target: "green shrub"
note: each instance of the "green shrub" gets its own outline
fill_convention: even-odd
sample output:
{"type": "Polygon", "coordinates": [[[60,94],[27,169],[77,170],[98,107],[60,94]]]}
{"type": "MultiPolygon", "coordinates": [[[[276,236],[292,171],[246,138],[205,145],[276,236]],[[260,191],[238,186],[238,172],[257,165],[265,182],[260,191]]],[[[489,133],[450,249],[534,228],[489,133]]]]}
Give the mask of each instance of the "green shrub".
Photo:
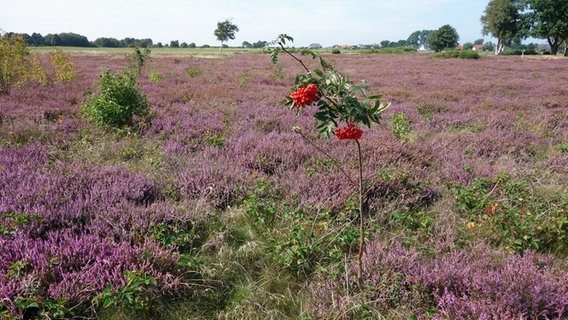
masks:
{"type": "Polygon", "coordinates": [[[410,132],[412,131],[411,121],[407,118],[404,112],[399,112],[394,115],[390,117],[390,121],[393,127],[392,132],[393,136],[403,141],[407,142],[411,140],[410,136],[410,132]]]}
{"type": "Polygon", "coordinates": [[[107,69],[103,69],[99,75],[99,93],[89,95],[86,102],[82,108],[84,118],[88,121],[102,127],[111,127],[118,128],[134,125],[134,116],[144,117],[149,114],[150,106],[147,101],[146,96],[141,92],[141,88],[136,82],[135,75],[131,72],[124,71],[120,73],[107,69]]]}
{"type": "Polygon", "coordinates": [[[56,50],[50,54],[49,61],[55,72],[56,83],[61,82],[65,83],[75,81],[77,74],[74,65],[69,59],[68,55],[60,48],[56,48],[56,50]]]}
{"type": "Polygon", "coordinates": [[[459,50],[446,50],[448,51],[443,51],[432,55],[431,57],[434,58],[451,58],[470,59],[479,59],[480,57],[479,53],[477,51],[469,50],[457,51],[459,50]]]}
{"type": "Polygon", "coordinates": [[[411,47],[386,47],[388,48],[383,48],[366,50],[362,50],[362,53],[369,54],[395,54],[412,53],[416,53],[418,49],[411,47]]]}
{"type": "Polygon", "coordinates": [[[164,79],[164,75],[154,69],[153,69],[148,72],[148,78],[153,84],[157,84],[160,80],[164,79]]]}
{"type": "Polygon", "coordinates": [[[185,73],[188,77],[193,78],[198,76],[202,74],[202,71],[198,69],[192,68],[187,68],[185,71],[185,73]]]}
{"type": "Polygon", "coordinates": [[[517,49],[509,49],[502,52],[501,51],[501,55],[509,55],[507,56],[516,55],[520,56],[523,55],[538,55],[538,52],[532,49],[525,50],[517,49]]]}
{"type": "Polygon", "coordinates": [[[139,77],[141,74],[142,69],[150,59],[151,50],[148,48],[143,49],[145,50],[139,50],[141,49],[136,46],[133,47],[133,51],[129,56],[129,64],[131,69],[136,72],[136,73],[139,77]]]}
{"type": "Polygon", "coordinates": [[[516,252],[523,252],[526,248],[544,252],[557,252],[565,254],[568,249],[566,245],[568,238],[568,221],[565,209],[568,204],[568,195],[563,193],[543,193],[533,189],[527,181],[515,181],[505,174],[493,179],[483,178],[474,179],[470,186],[454,186],[456,193],[455,197],[457,209],[463,212],[468,220],[467,227],[472,232],[477,233],[495,244],[505,245],[509,250],[516,252]]]}
{"type": "Polygon", "coordinates": [[[47,74],[44,67],[36,56],[31,54],[23,37],[17,36],[10,37],[6,36],[0,36],[0,94],[7,94],[11,88],[20,86],[28,82],[33,81],[43,85],[47,84],[48,81],[47,74]]]}

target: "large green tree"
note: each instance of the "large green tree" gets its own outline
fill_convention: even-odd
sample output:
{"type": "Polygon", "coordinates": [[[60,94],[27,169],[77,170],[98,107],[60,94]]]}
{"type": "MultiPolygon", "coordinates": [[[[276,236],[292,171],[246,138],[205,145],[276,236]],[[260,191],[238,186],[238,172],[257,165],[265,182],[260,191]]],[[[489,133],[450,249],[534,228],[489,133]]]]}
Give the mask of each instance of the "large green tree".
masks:
{"type": "Polygon", "coordinates": [[[220,51],[218,52],[221,52],[223,45],[223,43],[231,39],[231,40],[235,39],[235,33],[239,31],[239,29],[237,25],[233,24],[231,20],[227,19],[225,20],[217,23],[217,28],[214,32],[214,34],[217,38],[218,41],[221,41],[220,51]]]}
{"type": "Polygon", "coordinates": [[[551,48],[551,54],[556,55],[561,44],[568,39],[568,0],[527,0],[529,9],[528,12],[532,26],[531,31],[531,35],[537,38],[542,38],[547,40],[551,48]]]}
{"type": "Polygon", "coordinates": [[[449,25],[444,25],[438,29],[431,32],[428,37],[428,42],[431,48],[438,52],[446,48],[454,48],[458,43],[459,39],[459,35],[456,30],[456,29],[449,25]]]}
{"type": "Polygon", "coordinates": [[[526,37],[526,30],[521,12],[524,7],[523,0],[490,0],[480,20],[482,24],[482,33],[485,35],[490,35],[498,39],[497,45],[495,47],[495,54],[500,54],[506,46],[510,46],[513,41],[526,37]]]}
{"type": "Polygon", "coordinates": [[[432,31],[433,30],[417,30],[410,35],[406,41],[407,41],[407,45],[410,45],[419,48],[423,45],[426,46],[427,42],[428,36],[432,31]]]}

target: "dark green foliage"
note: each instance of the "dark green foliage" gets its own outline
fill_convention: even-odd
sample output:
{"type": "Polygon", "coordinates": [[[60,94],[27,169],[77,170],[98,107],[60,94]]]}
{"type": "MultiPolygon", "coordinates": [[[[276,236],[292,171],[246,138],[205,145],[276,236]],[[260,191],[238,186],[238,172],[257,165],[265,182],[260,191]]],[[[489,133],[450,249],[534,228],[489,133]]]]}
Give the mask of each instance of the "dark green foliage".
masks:
{"type": "Polygon", "coordinates": [[[148,115],[150,110],[150,106],[136,81],[135,76],[130,72],[124,71],[120,73],[107,69],[103,69],[99,74],[99,92],[88,96],[87,100],[82,108],[83,114],[86,120],[99,126],[119,128],[134,125],[134,116],[144,117],[148,115]]]}
{"type": "Polygon", "coordinates": [[[546,39],[551,48],[551,54],[556,55],[561,44],[568,39],[568,19],[566,18],[568,15],[568,1],[548,0],[529,0],[528,3],[529,11],[528,15],[532,24],[531,33],[533,37],[546,39]]]}
{"type": "Polygon", "coordinates": [[[446,50],[448,51],[443,51],[432,55],[431,57],[434,58],[451,58],[470,59],[479,59],[480,57],[479,53],[477,51],[469,50],[460,51],[456,50],[446,50]]]}
{"type": "Polygon", "coordinates": [[[514,41],[518,41],[523,38],[526,31],[523,21],[522,16],[520,12],[524,5],[522,1],[518,0],[491,0],[488,4],[480,20],[483,27],[482,31],[484,35],[491,35],[498,39],[496,54],[500,54],[505,46],[509,46],[514,41]]]}
{"type": "Polygon", "coordinates": [[[459,36],[455,28],[449,25],[445,25],[432,32],[428,36],[428,42],[433,49],[438,52],[446,48],[453,48],[457,45],[459,40],[459,36]]]}
{"type": "Polygon", "coordinates": [[[225,21],[219,22],[217,24],[217,28],[214,32],[215,37],[216,35],[217,40],[221,42],[221,44],[220,53],[224,42],[235,39],[235,33],[239,31],[239,30],[238,26],[232,23],[231,20],[227,19],[225,21]]]}
{"type": "Polygon", "coordinates": [[[362,50],[361,53],[368,54],[398,54],[409,53],[413,53],[417,52],[417,49],[412,47],[388,47],[384,48],[366,50],[362,50]]]}

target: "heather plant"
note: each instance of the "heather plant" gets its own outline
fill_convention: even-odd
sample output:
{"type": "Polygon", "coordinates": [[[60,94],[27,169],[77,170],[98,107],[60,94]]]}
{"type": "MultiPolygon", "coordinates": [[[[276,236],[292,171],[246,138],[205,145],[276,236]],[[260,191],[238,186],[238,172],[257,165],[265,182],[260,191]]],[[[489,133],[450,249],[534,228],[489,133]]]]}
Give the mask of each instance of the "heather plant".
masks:
{"type": "MultiPolygon", "coordinates": [[[[490,186],[479,193],[501,204],[504,215],[516,206],[537,217],[542,230],[558,230],[547,214],[562,215],[568,156],[564,149],[568,136],[565,75],[557,71],[566,61],[535,58],[512,64],[509,57],[494,57],[467,64],[457,59],[429,59],[427,55],[322,55],[351,78],[367,79],[370,87],[379,86],[385,98],[397,106],[384,112],[385,121],[401,110],[412,123],[414,142],[402,144],[383,124],[383,130],[365,130],[360,140],[364,145],[366,238],[370,239],[363,263],[377,261],[360,289],[357,285],[358,211],[357,187],[341,170],[354,177],[358,168],[351,141],[318,139],[311,116],[318,108],[306,107],[299,118],[286,108],[271,108],[292,92],[285,80],[270,80],[272,70],[260,54],[241,54],[218,59],[195,56],[176,65],[171,56],[154,56],[157,70],[167,76],[154,86],[146,76],[137,79],[155,112],[151,129],[127,135],[86,125],[75,113],[89,86],[96,81],[102,64],[120,69],[121,53],[87,51],[71,56],[78,70],[77,81],[56,86],[29,86],[0,97],[0,231],[0,318],[22,318],[25,306],[39,318],[94,317],[92,299],[111,286],[118,307],[96,308],[97,319],[285,319],[374,318],[378,319],[441,318],[495,318],[565,318],[552,310],[561,308],[565,289],[565,254],[560,242],[540,243],[537,254],[525,249],[509,254],[497,227],[457,206],[457,190],[477,185],[476,179],[487,178],[490,186]],[[158,281],[156,286],[141,285],[140,299],[152,302],[142,309],[128,308],[116,298],[121,292],[128,293],[126,270],[148,275],[158,281]],[[523,203],[499,187],[491,193],[501,171],[511,174],[508,184],[521,184],[523,203]],[[509,317],[506,310],[522,310],[524,304],[540,305],[524,316],[509,317]],[[418,266],[423,266],[424,281],[409,280],[418,266]],[[223,136],[223,146],[212,146],[205,137],[223,136]],[[185,75],[186,67],[204,71],[194,79],[185,75]],[[289,129],[299,125],[308,142],[289,129]],[[318,290],[329,285],[341,286],[342,290],[318,290]],[[502,272],[507,260],[520,260],[502,272]],[[249,78],[245,85],[238,82],[243,73],[249,78]],[[488,243],[473,251],[470,246],[482,242],[488,243]],[[420,119],[431,113],[428,124],[420,119]],[[316,151],[312,143],[331,156],[316,151]],[[537,257],[531,268],[529,256],[537,257]],[[556,258],[541,254],[552,251],[556,258]]],[[[293,75],[302,68],[283,55],[280,64],[293,75]]]]}
{"type": "MultiPolygon", "coordinates": [[[[300,115],[302,108],[308,106],[315,106],[318,110],[313,116],[315,120],[314,124],[318,132],[328,139],[333,134],[340,140],[354,140],[358,153],[359,179],[359,197],[360,243],[358,256],[361,276],[364,251],[365,236],[363,204],[363,169],[361,145],[359,141],[364,132],[357,126],[362,124],[371,127],[371,123],[380,123],[381,114],[389,105],[380,104],[380,96],[367,96],[366,86],[355,86],[349,78],[336,70],[325,60],[319,55],[320,69],[316,68],[312,71],[297,57],[285,48],[286,41],[293,41],[293,37],[283,34],[275,42],[279,47],[272,51],[271,58],[272,62],[276,64],[280,50],[290,56],[302,66],[306,73],[297,75],[292,94],[287,97],[287,107],[300,115]],[[345,123],[345,127],[339,128],[340,123],[345,123]]],[[[319,57],[316,53],[310,50],[301,52],[302,55],[311,55],[314,59],[319,57]]]]}
{"type": "Polygon", "coordinates": [[[550,256],[528,252],[524,255],[510,254],[478,244],[469,248],[451,249],[439,244],[430,244],[437,249],[437,254],[407,248],[398,243],[385,242],[375,239],[368,244],[368,251],[364,266],[363,286],[367,289],[362,292],[352,285],[358,272],[356,267],[348,265],[344,273],[336,278],[324,278],[313,284],[310,312],[316,319],[360,319],[365,318],[382,319],[479,319],[548,318],[561,319],[566,316],[567,275],[561,261],[550,256]]]}
{"type": "Polygon", "coordinates": [[[71,82],[75,80],[77,76],[77,72],[74,65],[72,61],[70,61],[69,57],[61,48],[56,48],[54,52],[50,53],[49,60],[52,67],[55,71],[55,84],[60,82],[64,83],[71,82]]]}
{"type": "Polygon", "coordinates": [[[118,72],[105,68],[99,74],[99,92],[90,94],[82,108],[84,117],[90,122],[102,127],[120,128],[125,127],[131,127],[135,125],[134,116],[143,117],[147,116],[151,107],[137,82],[133,73],[126,71],[118,72]]]}

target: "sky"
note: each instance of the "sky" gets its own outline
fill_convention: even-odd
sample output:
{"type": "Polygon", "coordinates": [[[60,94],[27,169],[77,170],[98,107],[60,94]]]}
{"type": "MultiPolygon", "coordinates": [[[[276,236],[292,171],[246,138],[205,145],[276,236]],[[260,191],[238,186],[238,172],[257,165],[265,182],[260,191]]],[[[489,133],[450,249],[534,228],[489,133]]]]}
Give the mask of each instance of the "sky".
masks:
{"type": "Polygon", "coordinates": [[[51,33],[73,32],[86,36],[91,42],[100,37],[125,38],[151,38],[154,43],[161,42],[168,45],[172,40],[200,45],[220,45],[213,33],[218,22],[229,19],[240,28],[234,40],[227,41],[228,46],[240,46],[243,42],[272,41],[280,34],[284,33],[294,37],[294,46],[306,46],[313,43],[318,43],[326,47],[336,44],[372,44],[387,40],[391,41],[406,40],[411,33],[418,30],[435,30],[447,23],[455,28],[460,36],[460,43],[472,42],[480,38],[493,41],[489,36],[482,36],[480,18],[489,0],[274,0],[270,1],[256,0],[60,0],[0,0],[0,29],[10,32],[31,34],[35,32],[45,35],[51,33]]]}

